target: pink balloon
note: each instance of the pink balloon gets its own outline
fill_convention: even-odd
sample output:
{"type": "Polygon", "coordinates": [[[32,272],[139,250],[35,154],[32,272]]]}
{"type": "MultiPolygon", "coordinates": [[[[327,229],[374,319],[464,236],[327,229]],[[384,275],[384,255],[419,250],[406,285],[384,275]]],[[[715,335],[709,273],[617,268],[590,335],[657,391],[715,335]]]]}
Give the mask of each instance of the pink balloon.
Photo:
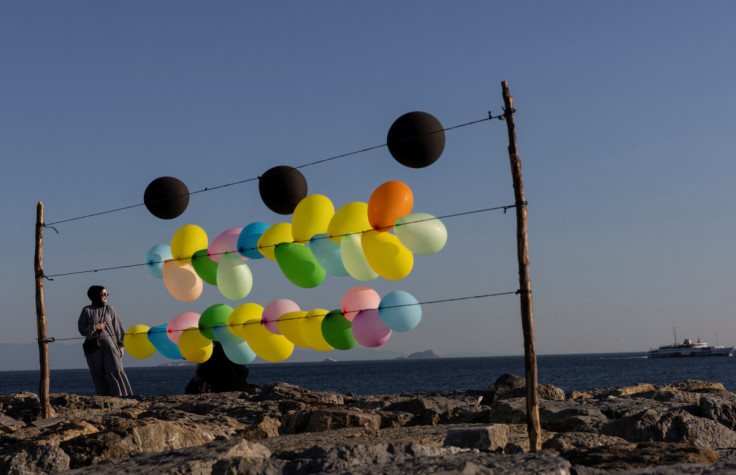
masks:
{"type": "Polygon", "coordinates": [[[352,321],[352,333],[356,340],[363,346],[371,348],[380,346],[387,342],[393,331],[385,326],[380,319],[378,309],[361,310],[352,321]]]}
{"type": "Polygon", "coordinates": [[[198,323],[201,315],[193,312],[187,312],[182,314],[181,314],[171,320],[167,326],[167,335],[171,340],[173,342],[178,345],[180,336],[184,330],[194,327],[198,327],[198,323]]]}
{"type": "Polygon", "coordinates": [[[262,320],[266,328],[272,333],[279,335],[282,335],[277,326],[277,322],[280,316],[286,313],[301,311],[300,307],[294,302],[288,299],[277,299],[265,306],[262,315],[262,320]]]}
{"type": "Polygon", "coordinates": [[[249,259],[241,255],[238,252],[237,242],[240,234],[243,228],[231,228],[221,233],[213,240],[208,249],[209,258],[219,263],[221,257],[225,252],[234,253],[240,257],[243,261],[247,261],[249,259]]]}
{"type": "Polygon", "coordinates": [[[346,292],[341,301],[341,309],[346,319],[352,321],[359,311],[370,309],[376,309],[379,307],[381,299],[379,294],[373,289],[366,287],[354,287],[346,292]]]}

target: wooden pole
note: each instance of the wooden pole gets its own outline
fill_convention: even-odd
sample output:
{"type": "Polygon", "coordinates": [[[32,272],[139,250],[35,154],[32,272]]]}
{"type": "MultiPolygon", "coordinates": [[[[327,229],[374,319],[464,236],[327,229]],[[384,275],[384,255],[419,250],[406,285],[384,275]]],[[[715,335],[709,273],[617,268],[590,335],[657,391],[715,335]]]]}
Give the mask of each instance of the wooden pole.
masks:
{"type": "Polygon", "coordinates": [[[35,235],[35,252],[34,265],[36,310],[40,368],[39,398],[40,400],[40,418],[45,419],[51,417],[51,409],[49,401],[49,395],[50,377],[48,345],[46,327],[46,319],[44,298],[43,271],[43,229],[44,225],[43,216],[43,203],[38,201],[37,208],[37,215],[35,235]]]}
{"type": "Polygon", "coordinates": [[[502,87],[504,102],[504,117],[507,125],[509,140],[508,150],[514,187],[517,222],[517,250],[519,270],[519,289],[525,360],[527,427],[531,452],[537,452],[541,450],[541,431],[539,415],[538,384],[537,366],[534,333],[532,302],[532,294],[530,280],[527,226],[527,211],[521,167],[521,161],[518,153],[514,119],[513,99],[510,94],[507,81],[502,81],[502,87]]]}

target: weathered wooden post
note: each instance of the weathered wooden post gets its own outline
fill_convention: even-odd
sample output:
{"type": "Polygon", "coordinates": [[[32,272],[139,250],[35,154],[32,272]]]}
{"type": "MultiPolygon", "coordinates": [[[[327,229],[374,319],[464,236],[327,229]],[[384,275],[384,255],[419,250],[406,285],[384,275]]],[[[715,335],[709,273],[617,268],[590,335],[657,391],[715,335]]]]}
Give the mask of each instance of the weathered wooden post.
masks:
{"type": "Polygon", "coordinates": [[[39,348],[40,374],[39,390],[40,408],[40,418],[45,419],[51,417],[51,410],[49,400],[49,394],[50,378],[48,344],[46,328],[46,319],[44,298],[43,273],[43,229],[44,225],[43,216],[43,203],[38,201],[37,208],[37,215],[35,235],[35,255],[34,259],[35,293],[37,324],[37,337],[39,348]]]}
{"type": "Polygon", "coordinates": [[[514,119],[513,100],[509,91],[507,81],[502,81],[502,88],[504,103],[504,117],[507,125],[509,140],[508,150],[514,187],[517,222],[517,250],[519,270],[519,289],[525,360],[526,392],[527,427],[531,452],[537,452],[541,450],[541,431],[539,415],[538,382],[532,303],[532,294],[530,280],[527,228],[527,212],[520,158],[518,153],[514,119]]]}

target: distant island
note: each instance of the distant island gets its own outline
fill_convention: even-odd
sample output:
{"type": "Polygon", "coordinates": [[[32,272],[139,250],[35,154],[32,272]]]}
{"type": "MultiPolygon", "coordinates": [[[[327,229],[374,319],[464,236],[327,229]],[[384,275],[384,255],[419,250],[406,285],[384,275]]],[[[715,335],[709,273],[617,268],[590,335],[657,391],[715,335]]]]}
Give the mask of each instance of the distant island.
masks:
{"type": "Polygon", "coordinates": [[[419,352],[416,352],[411,354],[406,357],[401,356],[396,359],[423,359],[440,358],[432,349],[419,352]]]}

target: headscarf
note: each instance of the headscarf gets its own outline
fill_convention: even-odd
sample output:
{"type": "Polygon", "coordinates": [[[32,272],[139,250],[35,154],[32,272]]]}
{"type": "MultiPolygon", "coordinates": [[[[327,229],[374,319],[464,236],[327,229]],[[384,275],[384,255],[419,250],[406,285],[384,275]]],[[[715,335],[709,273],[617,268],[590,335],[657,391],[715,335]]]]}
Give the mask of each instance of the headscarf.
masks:
{"type": "Polygon", "coordinates": [[[88,288],[87,294],[88,298],[92,301],[92,306],[96,307],[100,307],[104,306],[104,305],[101,299],[101,293],[106,287],[98,285],[94,285],[88,288]]]}

